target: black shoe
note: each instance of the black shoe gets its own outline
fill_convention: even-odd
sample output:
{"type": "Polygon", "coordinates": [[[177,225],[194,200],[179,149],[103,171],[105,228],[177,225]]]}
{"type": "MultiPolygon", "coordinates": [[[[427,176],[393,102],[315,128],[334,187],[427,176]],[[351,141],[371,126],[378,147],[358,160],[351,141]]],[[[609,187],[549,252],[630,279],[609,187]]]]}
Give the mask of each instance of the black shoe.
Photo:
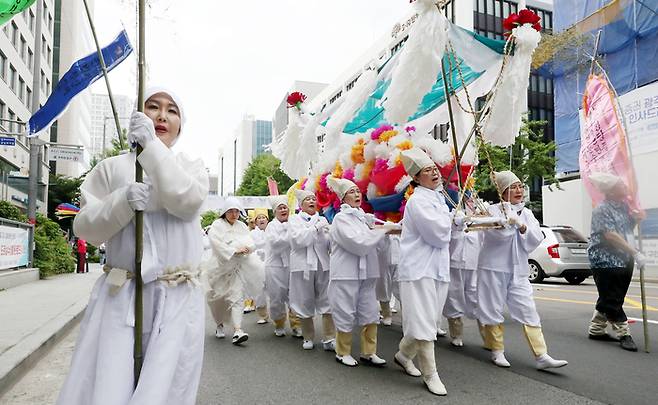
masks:
{"type": "Polygon", "coordinates": [[[620,345],[622,349],[635,352],[638,350],[636,345],[633,340],[633,338],[629,335],[625,335],[627,336],[622,336],[620,339],[620,345]]]}
{"type": "Polygon", "coordinates": [[[591,332],[588,336],[589,339],[594,340],[600,341],[615,342],[619,342],[619,339],[609,335],[608,333],[598,334],[591,334],[591,332]]]}

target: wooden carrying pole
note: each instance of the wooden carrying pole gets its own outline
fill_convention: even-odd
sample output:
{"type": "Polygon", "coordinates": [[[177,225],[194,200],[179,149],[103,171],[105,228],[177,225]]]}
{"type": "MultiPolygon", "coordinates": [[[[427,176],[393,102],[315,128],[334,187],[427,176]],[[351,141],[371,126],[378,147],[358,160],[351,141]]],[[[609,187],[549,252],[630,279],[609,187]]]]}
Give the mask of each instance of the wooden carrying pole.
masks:
{"type": "MultiPolygon", "coordinates": [[[[457,171],[458,184],[461,192],[465,186],[462,179],[461,172],[461,155],[457,141],[455,123],[452,107],[451,98],[452,93],[450,92],[447,80],[447,75],[443,58],[441,64],[442,75],[445,94],[449,115],[451,134],[455,159],[455,167],[457,171]]],[[[453,56],[447,53],[444,57],[451,57],[453,56]]],[[[449,176],[446,180],[447,181],[451,180],[449,176]]]]}
{"type": "MultiPolygon", "coordinates": [[[[143,285],[141,272],[143,247],[143,211],[135,211],[135,262],[134,266],[135,278],[135,316],[134,339],[134,386],[137,387],[141,371],[143,360],[142,346],[143,298],[143,285]]],[[[138,0],[138,86],[137,111],[144,112],[145,72],[145,0],[138,0]]],[[[137,158],[135,164],[135,181],[140,183],[143,182],[143,170],[137,158]]],[[[142,145],[137,145],[136,157],[142,152],[142,145]]]]}
{"type": "MultiPolygon", "coordinates": [[[[91,14],[89,9],[87,0],[83,0],[83,1],[88,19],[95,43],[99,60],[101,66],[107,89],[111,107],[112,110],[118,137],[121,149],[124,149],[121,126],[120,125],[119,118],[110,84],[107,69],[100,45],[91,14]]],[[[105,146],[103,143],[103,149],[105,146]]]]}

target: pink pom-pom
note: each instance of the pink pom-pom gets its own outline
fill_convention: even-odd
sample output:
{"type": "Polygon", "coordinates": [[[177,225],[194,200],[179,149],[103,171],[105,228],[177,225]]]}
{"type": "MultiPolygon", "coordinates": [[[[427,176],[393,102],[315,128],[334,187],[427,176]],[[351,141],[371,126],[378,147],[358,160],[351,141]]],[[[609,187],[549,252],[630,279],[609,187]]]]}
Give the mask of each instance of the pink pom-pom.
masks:
{"type": "Polygon", "coordinates": [[[346,179],[353,181],[354,181],[355,172],[353,167],[348,169],[346,169],[343,173],[343,178],[346,179]]]}

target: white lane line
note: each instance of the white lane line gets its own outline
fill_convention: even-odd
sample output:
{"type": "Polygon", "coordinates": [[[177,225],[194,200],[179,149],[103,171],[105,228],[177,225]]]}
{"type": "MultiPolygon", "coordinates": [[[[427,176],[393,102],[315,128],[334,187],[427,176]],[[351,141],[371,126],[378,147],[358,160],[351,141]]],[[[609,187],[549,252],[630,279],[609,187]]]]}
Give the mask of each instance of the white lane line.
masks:
{"type": "MultiPolygon", "coordinates": [[[[628,317],[629,320],[631,320],[635,321],[639,323],[641,323],[644,321],[640,318],[638,318],[628,317]]],[[[651,324],[655,324],[658,325],[658,321],[652,320],[647,320],[647,322],[651,324]]]]}

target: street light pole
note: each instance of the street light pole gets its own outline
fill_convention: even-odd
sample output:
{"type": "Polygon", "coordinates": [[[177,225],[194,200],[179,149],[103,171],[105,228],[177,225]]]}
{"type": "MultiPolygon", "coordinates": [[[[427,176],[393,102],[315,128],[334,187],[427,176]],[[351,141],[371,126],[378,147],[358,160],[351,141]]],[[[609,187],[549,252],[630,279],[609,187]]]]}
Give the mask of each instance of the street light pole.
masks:
{"type": "MultiPolygon", "coordinates": [[[[40,150],[43,143],[37,136],[29,139],[29,168],[28,191],[28,209],[27,211],[29,222],[35,225],[36,221],[36,212],[40,158],[40,150]]],[[[40,107],[41,73],[41,59],[42,51],[41,47],[42,41],[43,11],[43,1],[37,1],[36,20],[34,55],[33,78],[33,93],[31,110],[34,114],[40,107]]]]}

